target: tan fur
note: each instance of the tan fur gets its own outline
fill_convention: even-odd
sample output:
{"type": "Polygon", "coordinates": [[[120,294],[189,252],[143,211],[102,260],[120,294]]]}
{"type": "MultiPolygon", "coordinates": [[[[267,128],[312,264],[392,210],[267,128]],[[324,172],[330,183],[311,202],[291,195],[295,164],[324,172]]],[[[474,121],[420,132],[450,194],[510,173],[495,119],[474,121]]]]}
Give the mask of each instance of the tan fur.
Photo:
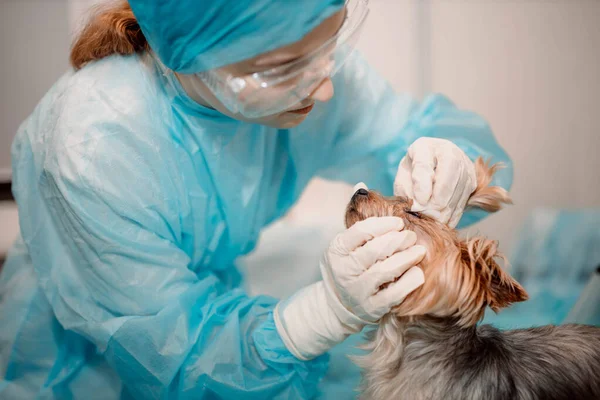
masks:
{"type": "MultiPolygon", "coordinates": [[[[527,300],[527,295],[523,288],[502,269],[496,260],[504,258],[498,251],[497,242],[481,237],[476,237],[466,240],[459,238],[457,231],[429,217],[409,213],[413,201],[402,197],[384,197],[371,190],[367,196],[355,196],[348,207],[346,215],[346,225],[350,226],[358,221],[371,217],[392,215],[403,218],[407,229],[412,230],[417,234],[418,242],[427,248],[427,255],[420,265],[425,275],[425,284],[409,295],[393,312],[397,317],[408,317],[426,315],[437,317],[454,317],[461,326],[470,326],[476,324],[483,316],[486,306],[490,306],[494,312],[515,302],[527,300]]],[[[502,205],[512,202],[504,188],[488,186],[498,166],[491,166],[480,158],[476,162],[476,168],[478,184],[468,203],[470,207],[482,208],[488,211],[497,211],[502,205]]]]}
{"type": "Polygon", "coordinates": [[[474,193],[468,200],[467,207],[474,208],[479,208],[489,212],[495,212],[500,210],[503,204],[513,204],[506,190],[500,187],[494,186],[489,186],[493,176],[498,169],[502,168],[502,164],[489,165],[489,161],[485,163],[480,156],[476,161],[475,164],[477,180],[477,187],[474,193]]]}
{"type": "Polygon", "coordinates": [[[148,44],[127,1],[118,1],[97,7],[89,21],[77,37],[71,49],[70,58],[71,65],[77,70],[89,63],[115,54],[128,55],[148,49],[148,44]]]}

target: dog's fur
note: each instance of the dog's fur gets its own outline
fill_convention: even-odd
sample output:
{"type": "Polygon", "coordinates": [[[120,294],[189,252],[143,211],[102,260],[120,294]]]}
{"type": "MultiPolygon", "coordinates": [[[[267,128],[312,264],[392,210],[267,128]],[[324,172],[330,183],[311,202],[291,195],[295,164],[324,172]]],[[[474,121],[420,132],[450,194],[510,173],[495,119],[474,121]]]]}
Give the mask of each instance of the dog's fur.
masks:
{"type": "MultiPolygon", "coordinates": [[[[497,400],[516,399],[600,399],[600,328],[582,325],[547,326],[537,328],[501,331],[489,325],[477,326],[487,306],[496,312],[512,303],[527,300],[526,291],[495,262],[500,256],[495,241],[480,237],[462,240],[456,231],[424,215],[410,212],[411,200],[401,197],[384,197],[370,190],[367,195],[354,195],[346,211],[346,227],[370,217],[394,215],[403,218],[406,228],[417,232],[418,243],[428,247],[427,255],[420,265],[425,275],[425,284],[414,292],[382,319],[377,329],[370,332],[370,340],[366,348],[370,354],[356,360],[364,370],[361,390],[363,399],[442,399],[446,400],[473,399],[497,400]]],[[[505,189],[489,185],[498,166],[490,166],[479,158],[476,162],[478,185],[467,205],[493,212],[499,210],[503,203],[511,203],[505,189]]]]}

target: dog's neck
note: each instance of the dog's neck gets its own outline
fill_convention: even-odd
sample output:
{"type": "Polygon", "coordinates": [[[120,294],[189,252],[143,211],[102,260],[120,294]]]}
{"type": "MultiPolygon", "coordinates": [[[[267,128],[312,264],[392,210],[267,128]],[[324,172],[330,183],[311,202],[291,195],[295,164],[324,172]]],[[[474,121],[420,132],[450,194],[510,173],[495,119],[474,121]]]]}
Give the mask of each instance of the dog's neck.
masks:
{"type": "Polygon", "coordinates": [[[462,343],[477,336],[477,326],[463,327],[458,324],[458,319],[454,318],[442,318],[430,316],[397,317],[392,315],[389,315],[383,318],[378,330],[373,333],[371,338],[375,340],[386,340],[393,343],[396,347],[405,350],[405,348],[417,343],[424,345],[440,344],[445,345],[454,345],[457,343],[462,343]]]}
{"type": "Polygon", "coordinates": [[[476,326],[463,327],[458,324],[458,319],[452,318],[442,318],[427,316],[420,316],[416,317],[399,318],[398,321],[401,334],[403,338],[402,347],[409,353],[412,347],[423,346],[456,346],[461,347],[473,342],[478,334],[476,326]]]}
{"type": "Polygon", "coordinates": [[[364,348],[370,353],[356,361],[363,369],[363,397],[379,399],[388,398],[403,398],[415,388],[425,386],[429,382],[437,380],[436,374],[455,361],[456,353],[447,351],[450,349],[462,349],[466,354],[474,352],[479,340],[476,326],[466,327],[459,326],[454,318],[440,318],[425,316],[400,318],[389,314],[381,322],[377,329],[369,333],[369,342],[364,348]]]}

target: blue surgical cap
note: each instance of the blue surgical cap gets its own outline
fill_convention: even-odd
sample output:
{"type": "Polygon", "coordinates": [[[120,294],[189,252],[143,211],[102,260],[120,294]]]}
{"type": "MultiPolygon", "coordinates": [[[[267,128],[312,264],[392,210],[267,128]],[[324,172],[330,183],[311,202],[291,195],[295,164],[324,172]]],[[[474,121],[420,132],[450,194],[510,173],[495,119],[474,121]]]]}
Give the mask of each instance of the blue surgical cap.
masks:
{"type": "Polygon", "coordinates": [[[168,68],[181,73],[195,73],[238,62],[292,43],[297,41],[342,7],[345,0],[136,0],[129,0],[131,7],[150,46],[160,59],[168,68]]]}

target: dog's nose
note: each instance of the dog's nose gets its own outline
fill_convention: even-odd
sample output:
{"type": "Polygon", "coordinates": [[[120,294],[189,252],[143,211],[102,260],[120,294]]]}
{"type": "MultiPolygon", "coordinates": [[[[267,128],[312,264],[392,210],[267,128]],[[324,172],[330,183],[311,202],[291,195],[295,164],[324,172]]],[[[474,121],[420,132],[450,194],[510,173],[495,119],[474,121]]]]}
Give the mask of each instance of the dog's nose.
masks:
{"type": "Polygon", "coordinates": [[[365,189],[363,188],[359,188],[355,193],[356,196],[367,196],[369,192],[365,189]]]}

